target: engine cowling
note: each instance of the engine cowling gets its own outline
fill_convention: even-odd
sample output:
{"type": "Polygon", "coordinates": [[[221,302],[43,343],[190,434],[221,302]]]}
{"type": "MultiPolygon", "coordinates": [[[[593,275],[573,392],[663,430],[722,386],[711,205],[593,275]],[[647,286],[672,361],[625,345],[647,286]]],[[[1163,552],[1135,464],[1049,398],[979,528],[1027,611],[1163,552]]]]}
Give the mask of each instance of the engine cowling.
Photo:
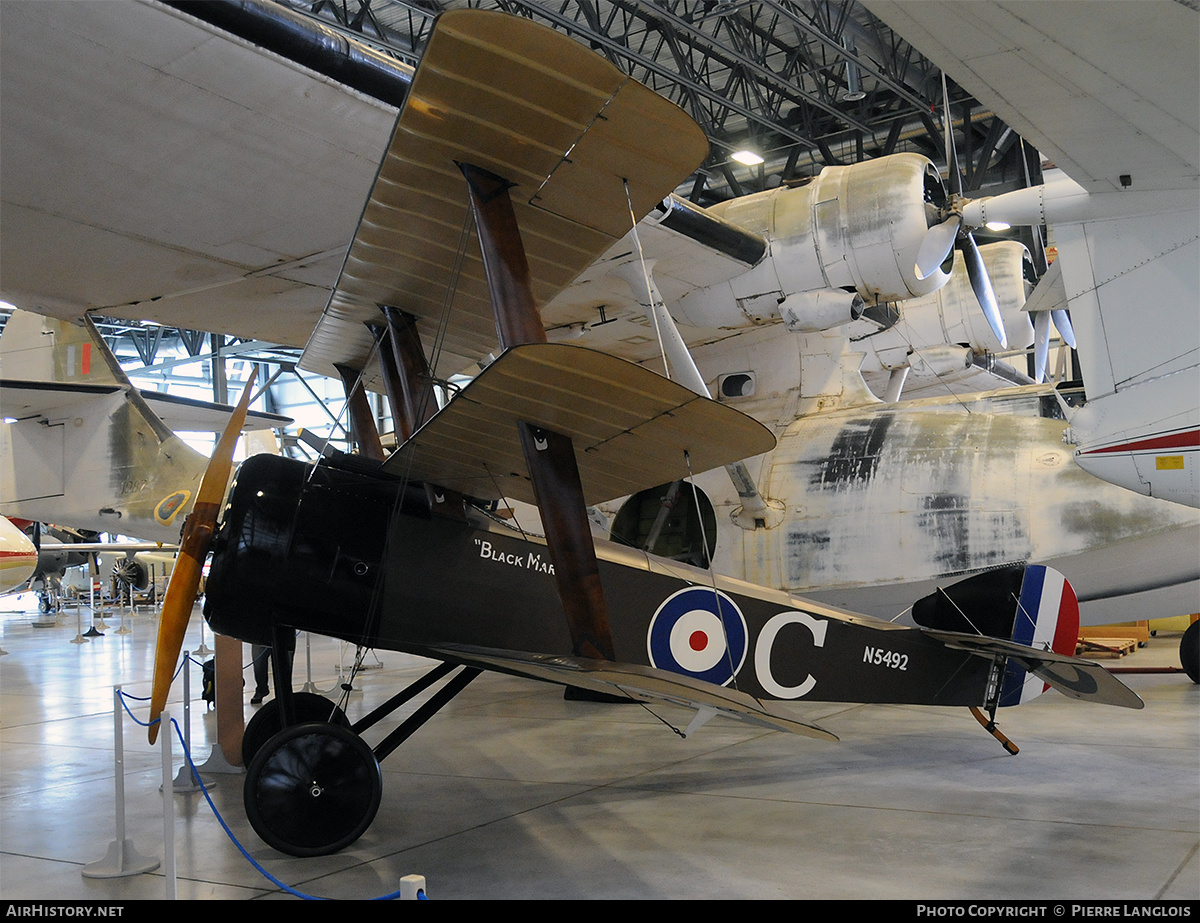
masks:
{"type": "Polygon", "coordinates": [[[766,238],[770,243],[767,255],[748,271],[728,281],[687,293],[671,311],[683,322],[702,327],[736,327],[780,318],[780,304],[798,294],[817,291],[856,293],[865,302],[900,301],[934,292],[950,279],[944,266],[923,280],[916,277],[916,254],[931,222],[936,221],[935,204],[945,199],[943,183],[931,160],[916,154],[897,154],[851,165],[827,167],[806,186],[771,190],[712,206],[710,214],[766,238]]]}
{"type": "Polygon", "coordinates": [[[861,295],[857,292],[819,290],[812,292],[803,292],[788,296],[779,306],[780,314],[788,330],[797,333],[816,332],[832,329],[858,319],[866,307],[861,295]]]}

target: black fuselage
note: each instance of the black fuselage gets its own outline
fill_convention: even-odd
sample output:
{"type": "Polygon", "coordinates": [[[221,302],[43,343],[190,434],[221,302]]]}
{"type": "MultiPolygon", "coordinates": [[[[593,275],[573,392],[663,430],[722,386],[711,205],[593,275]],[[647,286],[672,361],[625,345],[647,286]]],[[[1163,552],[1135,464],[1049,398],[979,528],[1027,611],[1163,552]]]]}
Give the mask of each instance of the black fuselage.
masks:
{"type": "MultiPolygon", "coordinates": [[[[546,544],[494,523],[481,513],[461,519],[430,515],[424,487],[379,474],[371,464],[346,457],[313,465],[274,456],[258,456],[239,469],[217,540],[206,590],[205,613],[214,630],[251,642],[269,643],[276,624],[336,637],[361,645],[424,654],[456,646],[570,656],[572,645],[546,544]]],[[[600,542],[597,551],[617,661],[663,668],[769,699],[982,706],[990,668],[988,660],[950,649],[921,632],[802,602],[785,594],[718,577],[689,566],[600,542]]]]}

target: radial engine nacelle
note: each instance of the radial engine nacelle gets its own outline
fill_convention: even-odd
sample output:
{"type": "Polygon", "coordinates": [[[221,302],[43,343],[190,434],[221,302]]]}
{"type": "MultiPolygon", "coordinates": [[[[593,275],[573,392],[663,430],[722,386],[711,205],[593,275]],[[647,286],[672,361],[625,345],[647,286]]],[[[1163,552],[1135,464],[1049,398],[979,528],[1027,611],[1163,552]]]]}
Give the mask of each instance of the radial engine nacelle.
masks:
{"type": "Polygon", "coordinates": [[[736,199],[702,211],[672,197],[656,215],[661,224],[706,244],[696,229],[707,221],[715,232],[721,227],[754,235],[767,242],[758,261],[745,272],[704,288],[691,289],[669,308],[677,320],[694,326],[731,328],[782,318],[799,330],[829,329],[856,319],[867,303],[901,301],[931,293],[949,281],[948,264],[921,280],[916,273],[916,254],[946,195],[942,181],[931,160],[907,152],[847,166],[830,166],[802,187],[784,187],[736,199]],[[686,213],[692,227],[685,227],[679,213],[686,213]]]}

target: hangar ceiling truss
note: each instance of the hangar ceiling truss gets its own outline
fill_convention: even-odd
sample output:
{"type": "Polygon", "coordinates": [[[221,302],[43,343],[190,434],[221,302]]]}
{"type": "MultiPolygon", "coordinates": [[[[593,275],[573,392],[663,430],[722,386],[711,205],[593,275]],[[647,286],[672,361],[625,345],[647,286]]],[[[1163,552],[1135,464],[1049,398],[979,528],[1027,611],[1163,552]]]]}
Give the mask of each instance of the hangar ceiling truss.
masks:
{"type": "MultiPolygon", "coordinates": [[[[703,204],[813,175],[823,166],[848,163],[901,150],[916,150],[943,164],[940,71],[853,0],[477,0],[286,0],[287,7],[349,32],[407,63],[416,64],[438,12],[466,6],[504,11],[539,21],[574,37],[688,112],[707,133],[713,151],[687,194],[703,204]],[[748,168],[730,160],[730,154],[747,147],[766,158],[761,166],[748,168]]],[[[1019,181],[1016,138],[990,113],[979,112],[962,90],[951,86],[953,120],[962,130],[959,153],[968,168],[968,188],[1019,181]]]]}

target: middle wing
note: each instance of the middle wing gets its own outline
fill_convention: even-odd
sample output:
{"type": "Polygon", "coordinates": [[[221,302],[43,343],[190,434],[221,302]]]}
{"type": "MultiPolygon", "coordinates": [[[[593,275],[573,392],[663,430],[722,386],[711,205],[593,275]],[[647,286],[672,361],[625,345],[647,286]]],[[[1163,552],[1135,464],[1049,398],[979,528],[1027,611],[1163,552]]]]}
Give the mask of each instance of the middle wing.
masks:
{"type": "Polygon", "coordinates": [[[535,502],[518,436],[518,419],[572,438],[586,503],[597,503],[771,450],[776,440],[765,426],[729,406],[718,403],[631,362],[578,346],[546,343],[520,346],[507,350],[385,462],[385,469],[483,498],[511,497],[528,502],[535,502]]]}

